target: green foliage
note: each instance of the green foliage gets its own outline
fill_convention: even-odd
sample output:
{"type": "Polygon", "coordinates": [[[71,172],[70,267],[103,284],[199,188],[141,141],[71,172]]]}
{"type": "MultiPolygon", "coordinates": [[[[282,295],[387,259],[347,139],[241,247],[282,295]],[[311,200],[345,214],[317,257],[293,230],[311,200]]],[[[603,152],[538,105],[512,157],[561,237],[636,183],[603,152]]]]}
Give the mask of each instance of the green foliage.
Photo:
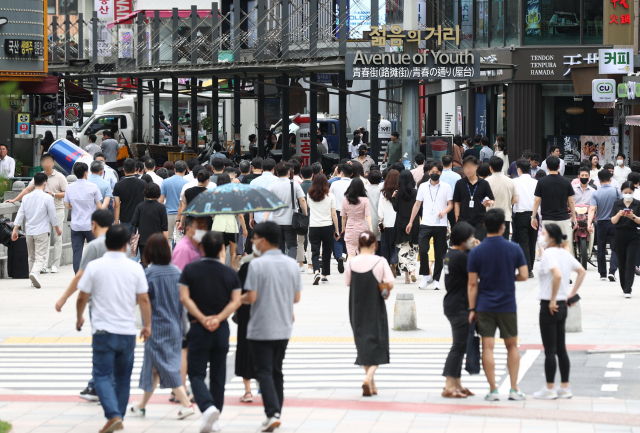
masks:
{"type": "Polygon", "coordinates": [[[6,422],[2,421],[0,421],[0,433],[8,433],[10,430],[11,432],[12,425],[6,422]]]}
{"type": "Polygon", "coordinates": [[[18,98],[22,96],[22,92],[23,91],[19,90],[19,85],[17,81],[8,81],[0,84],[0,108],[2,109],[9,110],[10,108],[8,97],[11,96],[18,98]]]}
{"type": "Polygon", "coordinates": [[[213,126],[211,117],[207,117],[201,120],[201,126],[207,131],[211,131],[213,126]]]}

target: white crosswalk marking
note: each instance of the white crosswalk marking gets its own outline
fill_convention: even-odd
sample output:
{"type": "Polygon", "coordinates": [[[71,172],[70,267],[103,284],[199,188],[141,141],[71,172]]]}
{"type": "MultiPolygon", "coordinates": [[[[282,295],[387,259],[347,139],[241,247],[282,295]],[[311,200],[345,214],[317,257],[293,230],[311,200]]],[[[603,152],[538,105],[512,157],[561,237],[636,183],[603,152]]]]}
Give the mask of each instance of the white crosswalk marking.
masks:
{"type": "MultiPolygon", "coordinates": [[[[0,345],[0,388],[8,389],[27,394],[74,395],[85,388],[91,376],[92,354],[90,345],[56,345],[0,345]]],[[[285,390],[295,392],[329,389],[360,388],[365,373],[362,368],[354,365],[356,351],[353,344],[291,343],[288,347],[284,364],[285,390]]],[[[425,391],[439,391],[444,385],[443,368],[450,346],[446,344],[391,344],[391,364],[381,366],[375,375],[378,387],[390,390],[425,391]]],[[[463,370],[462,383],[474,392],[485,392],[488,388],[484,374],[470,376],[463,370]]],[[[506,350],[496,345],[495,351],[496,365],[496,379],[499,385],[506,377],[506,350]]],[[[136,347],[132,383],[132,394],[142,393],[137,388],[144,350],[143,344],[136,347]]],[[[241,378],[233,377],[227,385],[228,395],[242,395],[244,389],[241,378]]],[[[235,345],[231,345],[229,360],[235,355],[235,345]]],[[[158,390],[157,393],[169,393],[171,390],[158,390]]],[[[232,362],[228,362],[231,371],[228,376],[232,375],[232,362]]]]}

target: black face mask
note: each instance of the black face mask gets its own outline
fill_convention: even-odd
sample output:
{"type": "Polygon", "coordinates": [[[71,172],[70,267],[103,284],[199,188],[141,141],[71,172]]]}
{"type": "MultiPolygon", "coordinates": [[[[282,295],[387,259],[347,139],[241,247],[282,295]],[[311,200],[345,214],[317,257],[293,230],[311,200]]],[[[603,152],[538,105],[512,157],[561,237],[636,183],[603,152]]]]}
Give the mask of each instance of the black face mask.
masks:
{"type": "Polygon", "coordinates": [[[430,179],[434,181],[434,182],[439,180],[440,176],[441,175],[437,173],[433,173],[431,174],[430,175],[430,179]]]}
{"type": "Polygon", "coordinates": [[[585,185],[589,182],[589,178],[580,178],[580,180],[581,184],[585,185]]]}
{"type": "Polygon", "coordinates": [[[362,150],[359,151],[359,156],[364,156],[366,155],[366,151],[362,150]]]}

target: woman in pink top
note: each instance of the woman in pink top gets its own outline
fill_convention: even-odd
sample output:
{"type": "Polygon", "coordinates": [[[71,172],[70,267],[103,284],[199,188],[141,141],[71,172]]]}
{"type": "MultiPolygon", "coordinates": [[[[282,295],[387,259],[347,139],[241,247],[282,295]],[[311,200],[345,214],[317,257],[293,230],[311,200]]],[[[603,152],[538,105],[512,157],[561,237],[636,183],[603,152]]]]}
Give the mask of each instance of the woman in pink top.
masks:
{"type": "Polygon", "coordinates": [[[358,239],[361,233],[367,230],[372,231],[371,224],[371,220],[369,203],[363,181],[359,178],[354,178],[345,193],[341,211],[343,232],[348,254],[347,261],[357,254],[358,248],[358,239]]]}

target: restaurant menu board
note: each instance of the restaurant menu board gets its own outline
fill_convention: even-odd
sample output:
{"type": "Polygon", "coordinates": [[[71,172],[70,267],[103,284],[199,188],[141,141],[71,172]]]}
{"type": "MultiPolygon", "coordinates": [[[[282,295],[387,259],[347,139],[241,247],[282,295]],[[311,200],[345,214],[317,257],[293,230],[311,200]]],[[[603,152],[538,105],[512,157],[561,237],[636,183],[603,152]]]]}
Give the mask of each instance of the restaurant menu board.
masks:
{"type": "Polygon", "coordinates": [[[598,156],[601,166],[608,163],[614,163],[615,158],[619,150],[618,136],[580,136],[581,148],[581,160],[587,160],[592,154],[596,154],[598,156]]]}
{"type": "Polygon", "coordinates": [[[442,162],[442,156],[447,155],[453,155],[453,136],[449,135],[450,136],[427,136],[426,141],[425,158],[432,158],[438,162],[442,162]]]}
{"type": "Polygon", "coordinates": [[[581,145],[580,136],[574,135],[547,135],[547,145],[545,158],[549,155],[551,146],[559,146],[566,165],[577,166],[580,164],[581,157],[580,150],[581,145]]]}
{"type": "Polygon", "coordinates": [[[5,43],[4,46],[6,55],[12,57],[36,57],[44,55],[44,46],[43,41],[14,39],[5,39],[5,43]]]}

